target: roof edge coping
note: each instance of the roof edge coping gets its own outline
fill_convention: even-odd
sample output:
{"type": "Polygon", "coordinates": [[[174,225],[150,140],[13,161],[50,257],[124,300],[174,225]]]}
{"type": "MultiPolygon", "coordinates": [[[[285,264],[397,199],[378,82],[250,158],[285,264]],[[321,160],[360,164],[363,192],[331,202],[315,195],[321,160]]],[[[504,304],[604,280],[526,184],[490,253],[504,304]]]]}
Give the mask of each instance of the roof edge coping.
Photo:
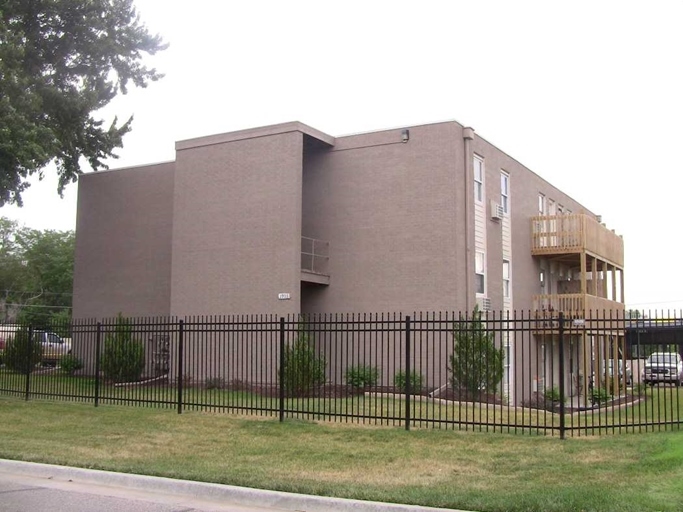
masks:
{"type": "Polygon", "coordinates": [[[322,142],[331,146],[335,146],[335,138],[300,122],[296,121],[248,129],[225,133],[206,136],[190,139],[175,142],[175,150],[178,151],[200,147],[248,139],[275,135],[297,131],[314,138],[322,142]]]}

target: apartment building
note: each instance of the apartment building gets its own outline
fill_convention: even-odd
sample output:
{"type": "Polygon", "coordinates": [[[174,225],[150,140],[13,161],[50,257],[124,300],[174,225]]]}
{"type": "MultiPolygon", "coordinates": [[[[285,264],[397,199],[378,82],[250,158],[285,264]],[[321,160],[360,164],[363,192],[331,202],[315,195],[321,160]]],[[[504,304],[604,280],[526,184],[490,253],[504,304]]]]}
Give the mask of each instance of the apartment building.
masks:
{"type": "Polygon", "coordinates": [[[470,311],[478,304],[481,310],[506,311],[572,312],[590,309],[624,311],[623,239],[601,223],[600,217],[468,128],[454,121],[335,137],[296,122],[178,141],[175,161],[83,175],[79,184],[73,318],[113,317],[119,312],[129,316],[276,313],[470,311]]]}
{"type": "Polygon", "coordinates": [[[194,314],[470,310],[478,301],[482,309],[573,310],[610,308],[623,301],[623,240],[601,224],[599,217],[475,133],[454,121],[335,138],[297,122],[177,142],[176,161],[84,175],[79,184],[74,310],[75,318],[116,315],[190,315],[194,314]]]}

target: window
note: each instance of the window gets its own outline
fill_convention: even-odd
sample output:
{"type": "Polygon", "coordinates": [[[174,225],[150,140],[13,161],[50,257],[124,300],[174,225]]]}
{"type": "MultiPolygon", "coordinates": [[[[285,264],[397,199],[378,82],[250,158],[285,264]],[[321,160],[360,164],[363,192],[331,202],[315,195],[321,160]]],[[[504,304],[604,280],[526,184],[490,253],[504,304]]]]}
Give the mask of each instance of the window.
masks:
{"type": "Polygon", "coordinates": [[[484,164],[483,159],[475,155],[474,160],[474,189],[475,201],[479,202],[483,202],[484,191],[483,187],[484,181],[484,164]]]}
{"type": "Polygon", "coordinates": [[[539,194],[538,199],[538,207],[539,215],[545,215],[546,213],[546,198],[544,194],[539,194]]]}
{"type": "Polygon", "coordinates": [[[501,174],[501,206],[503,207],[503,211],[507,214],[509,211],[509,176],[506,172],[502,171],[501,174]]]}
{"type": "Polygon", "coordinates": [[[511,294],[510,293],[510,262],[507,260],[503,260],[503,298],[510,298],[511,294]]]}
{"type": "Polygon", "coordinates": [[[477,294],[485,294],[485,256],[483,252],[476,252],[475,257],[475,285],[477,294]]]}
{"type": "Polygon", "coordinates": [[[548,215],[556,215],[557,212],[556,205],[555,201],[552,199],[548,199],[547,202],[547,209],[548,215]]]}

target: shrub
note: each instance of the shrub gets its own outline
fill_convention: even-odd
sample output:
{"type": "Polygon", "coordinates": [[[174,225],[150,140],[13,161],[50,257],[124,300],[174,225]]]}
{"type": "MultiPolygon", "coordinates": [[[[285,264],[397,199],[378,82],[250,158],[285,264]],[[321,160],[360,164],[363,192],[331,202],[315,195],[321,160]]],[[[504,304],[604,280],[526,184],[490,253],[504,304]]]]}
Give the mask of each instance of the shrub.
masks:
{"type": "Polygon", "coordinates": [[[81,360],[72,354],[68,354],[63,357],[60,362],[60,367],[63,372],[69,375],[73,375],[77,371],[83,368],[84,366],[81,360]]]}
{"type": "Polygon", "coordinates": [[[558,403],[566,401],[566,397],[563,399],[561,399],[559,388],[555,387],[551,387],[553,388],[546,389],[543,394],[546,401],[553,403],[558,403]]]}
{"type": "Polygon", "coordinates": [[[599,405],[609,401],[612,397],[611,393],[603,387],[597,388],[592,389],[590,397],[592,405],[599,405]]]}
{"type": "Polygon", "coordinates": [[[502,380],[504,367],[504,349],[495,347],[494,336],[486,330],[481,319],[481,313],[476,306],[470,320],[460,323],[454,327],[454,336],[453,353],[450,357],[450,364],[448,368],[451,374],[451,384],[455,390],[462,388],[474,394],[481,393],[484,389],[487,393],[495,394],[498,386],[502,380]]]}
{"type": "Polygon", "coordinates": [[[217,377],[210,377],[204,380],[204,388],[208,390],[217,389],[221,389],[225,387],[225,382],[223,378],[217,377]]]}
{"type": "Polygon", "coordinates": [[[357,366],[352,366],[347,369],[345,373],[345,382],[349,385],[358,389],[363,389],[376,386],[380,375],[379,369],[376,367],[364,365],[359,365],[357,366]]]}
{"type": "Polygon", "coordinates": [[[142,342],[132,338],[132,326],[128,320],[119,313],[113,333],[109,334],[105,337],[104,350],[101,361],[101,368],[106,378],[114,382],[132,382],[140,380],[145,364],[144,346],[142,342]]]}
{"type": "Polygon", "coordinates": [[[24,374],[30,373],[40,362],[42,358],[42,345],[35,335],[31,341],[28,327],[21,327],[16,331],[15,336],[7,341],[3,356],[5,364],[10,370],[24,374]]]}
{"type": "Polygon", "coordinates": [[[300,328],[297,338],[292,345],[286,346],[284,352],[284,364],[279,373],[281,384],[289,396],[301,396],[308,393],[325,382],[325,373],[326,363],[323,357],[316,356],[314,348],[307,333],[300,328]]]}
{"type": "MultiPolygon", "coordinates": [[[[423,385],[423,375],[415,372],[411,372],[410,375],[411,392],[418,393],[422,389],[423,385]]],[[[395,374],[394,379],[394,386],[400,390],[405,391],[406,379],[405,372],[401,370],[395,374]]]]}
{"type": "Polygon", "coordinates": [[[633,394],[639,395],[643,395],[646,394],[649,386],[646,383],[642,382],[638,382],[633,385],[633,394]]]}

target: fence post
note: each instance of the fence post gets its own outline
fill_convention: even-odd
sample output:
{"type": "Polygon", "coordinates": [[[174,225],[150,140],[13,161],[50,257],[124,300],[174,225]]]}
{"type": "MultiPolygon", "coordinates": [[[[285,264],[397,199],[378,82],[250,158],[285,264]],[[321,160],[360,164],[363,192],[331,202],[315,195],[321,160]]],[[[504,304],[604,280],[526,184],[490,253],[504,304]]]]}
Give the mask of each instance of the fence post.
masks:
{"type": "Polygon", "coordinates": [[[33,369],[32,359],[33,357],[33,347],[34,343],[33,334],[33,327],[29,324],[28,333],[28,349],[26,369],[25,396],[25,400],[28,401],[30,393],[30,375],[33,369]]]}
{"type": "Polygon", "coordinates": [[[100,321],[97,324],[96,338],[95,371],[95,389],[94,406],[98,407],[99,403],[100,391],[100,369],[101,347],[101,336],[102,326],[100,321]]]}
{"type": "Polygon", "coordinates": [[[564,440],[566,427],[565,422],[565,382],[564,353],[564,326],[565,322],[564,313],[560,311],[559,316],[559,341],[558,345],[559,349],[559,378],[560,412],[560,439],[564,440]]]}
{"type": "Polygon", "coordinates": [[[405,401],[406,405],[405,416],[405,430],[410,431],[411,410],[410,412],[411,378],[411,372],[410,359],[411,353],[410,349],[411,341],[411,320],[410,316],[406,316],[405,323],[406,339],[405,362],[405,401]]]}
{"type": "Polygon", "coordinates": [[[279,421],[283,423],[285,412],[285,387],[284,380],[285,352],[285,318],[280,316],[280,336],[279,369],[278,373],[279,377],[279,421]]]}
{"type": "Polygon", "coordinates": [[[184,338],[184,321],[180,319],[179,324],[179,338],[178,351],[177,380],[178,384],[177,405],[177,409],[178,415],[182,413],[183,385],[183,362],[184,352],[183,348],[184,338]]]}

